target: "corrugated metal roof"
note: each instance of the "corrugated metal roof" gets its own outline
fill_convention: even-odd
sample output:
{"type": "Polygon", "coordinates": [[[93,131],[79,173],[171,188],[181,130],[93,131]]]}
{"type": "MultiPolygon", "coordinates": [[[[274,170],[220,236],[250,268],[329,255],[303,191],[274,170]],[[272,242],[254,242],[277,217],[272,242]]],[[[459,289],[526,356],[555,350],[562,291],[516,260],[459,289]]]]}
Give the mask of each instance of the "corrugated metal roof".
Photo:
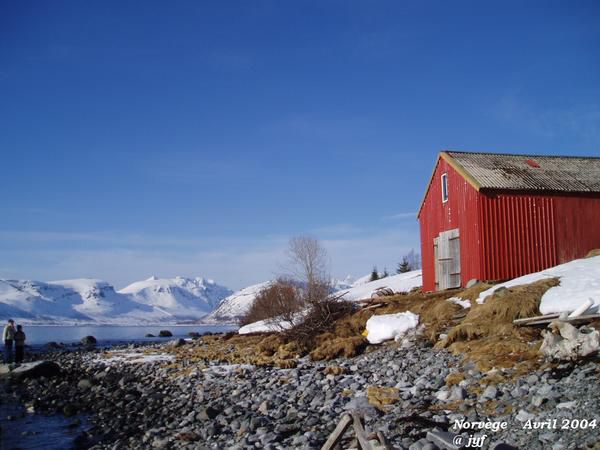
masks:
{"type": "Polygon", "coordinates": [[[479,153],[448,151],[442,153],[451,156],[449,162],[457,164],[470,176],[480,189],[488,189],[530,191],[545,191],[587,193],[600,193],[600,157],[577,157],[479,153]]]}

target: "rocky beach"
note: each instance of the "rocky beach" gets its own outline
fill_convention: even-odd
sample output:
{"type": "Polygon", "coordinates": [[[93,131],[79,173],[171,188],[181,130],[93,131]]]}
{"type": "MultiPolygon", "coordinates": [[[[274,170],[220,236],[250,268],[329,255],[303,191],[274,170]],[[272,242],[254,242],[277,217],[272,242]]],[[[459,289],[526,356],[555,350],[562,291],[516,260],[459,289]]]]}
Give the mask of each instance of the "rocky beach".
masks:
{"type": "MultiPolygon", "coordinates": [[[[402,340],[368,348],[366,352],[353,358],[339,358],[327,361],[313,361],[308,357],[296,358],[286,366],[249,364],[226,357],[211,357],[210,347],[227,348],[228,334],[159,344],[123,346],[109,350],[91,348],[68,352],[49,352],[36,357],[57,364],[48,371],[29,377],[5,377],[3,402],[19,402],[31,414],[61,414],[72,418],[75,424],[81,414],[89,418],[89,426],[74,439],[73,447],[103,449],[176,448],[257,449],[321,448],[344,414],[354,412],[363,418],[367,433],[382,432],[392,448],[416,450],[470,447],[490,448],[555,449],[596,448],[599,442],[600,396],[598,360],[588,359],[574,363],[543,363],[528,373],[513,368],[479,371],[474,364],[443,349],[435,349],[417,333],[402,340]]],[[[342,448],[356,447],[353,433],[349,429],[342,442],[342,448]]],[[[3,431],[11,425],[3,416],[3,431]]]]}

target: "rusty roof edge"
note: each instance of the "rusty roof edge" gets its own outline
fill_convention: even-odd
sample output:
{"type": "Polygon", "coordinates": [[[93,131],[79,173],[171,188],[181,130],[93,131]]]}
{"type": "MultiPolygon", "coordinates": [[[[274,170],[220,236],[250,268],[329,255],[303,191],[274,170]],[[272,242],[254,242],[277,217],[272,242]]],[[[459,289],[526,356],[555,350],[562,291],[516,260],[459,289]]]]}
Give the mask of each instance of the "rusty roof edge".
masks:
{"type": "Polygon", "coordinates": [[[457,161],[450,155],[448,151],[444,151],[440,153],[441,157],[452,167],[470,184],[478,191],[481,189],[481,184],[457,161]]]}
{"type": "Polygon", "coordinates": [[[509,156],[527,157],[538,158],[559,158],[582,159],[593,159],[595,160],[600,159],[600,157],[594,156],[563,155],[534,154],[509,153],[478,151],[454,150],[444,150],[444,153],[453,154],[451,153],[464,154],[475,154],[486,155],[509,156]]]}

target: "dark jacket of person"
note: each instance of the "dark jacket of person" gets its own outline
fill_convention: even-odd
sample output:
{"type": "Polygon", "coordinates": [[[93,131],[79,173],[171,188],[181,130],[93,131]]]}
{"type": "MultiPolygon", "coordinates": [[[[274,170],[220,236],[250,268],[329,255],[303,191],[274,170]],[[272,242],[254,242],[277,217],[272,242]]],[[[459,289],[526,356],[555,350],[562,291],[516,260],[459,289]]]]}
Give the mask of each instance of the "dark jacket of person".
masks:
{"type": "Polygon", "coordinates": [[[25,345],[26,335],[23,331],[16,331],[14,335],[15,346],[23,346],[25,345]]]}

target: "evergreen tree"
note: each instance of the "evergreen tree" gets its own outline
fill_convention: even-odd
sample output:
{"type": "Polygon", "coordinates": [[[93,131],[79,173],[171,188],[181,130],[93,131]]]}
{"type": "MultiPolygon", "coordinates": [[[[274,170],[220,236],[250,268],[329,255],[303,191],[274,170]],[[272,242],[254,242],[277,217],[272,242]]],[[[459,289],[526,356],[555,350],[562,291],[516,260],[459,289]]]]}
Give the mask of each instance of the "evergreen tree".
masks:
{"type": "Polygon", "coordinates": [[[382,277],[380,278],[385,278],[389,276],[389,274],[387,270],[388,269],[384,267],[384,271],[382,277]]]}
{"type": "Polygon", "coordinates": [[[405,256],[404,256],[401,263],[398,264],[397,273],[404,273],[408,272],[412,269],[407,257],[405,256]]]}
{"type": "Polygon", "coordinates": [[[379,276],[376,265],[375,267],[374,265],[372,272],[371,273],[370,281],[374,281],[379,279],[379,276]]]}

